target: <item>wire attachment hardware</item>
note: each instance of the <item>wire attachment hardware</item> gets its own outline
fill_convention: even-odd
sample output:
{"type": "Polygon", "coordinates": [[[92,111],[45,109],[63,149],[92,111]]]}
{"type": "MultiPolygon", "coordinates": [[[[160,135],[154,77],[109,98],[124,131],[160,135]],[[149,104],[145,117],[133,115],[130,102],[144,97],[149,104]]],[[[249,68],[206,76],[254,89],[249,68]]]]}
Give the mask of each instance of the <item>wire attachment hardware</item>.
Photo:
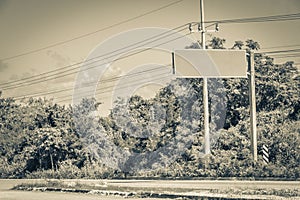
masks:
{"type": "Polygon", "coordinates": [[[211,30],[203,30],[203,26],[202,28],[201,23],[197,23],[197,30],[194,30],[193,26],[196,24],[189,23],[189,28],[188,26],[190,33],[201,32],[209,33],[214,32],[219,32],[220,28],[219,29],[219,24],[217,23],[215,23],[215,29],[211,30]]]}

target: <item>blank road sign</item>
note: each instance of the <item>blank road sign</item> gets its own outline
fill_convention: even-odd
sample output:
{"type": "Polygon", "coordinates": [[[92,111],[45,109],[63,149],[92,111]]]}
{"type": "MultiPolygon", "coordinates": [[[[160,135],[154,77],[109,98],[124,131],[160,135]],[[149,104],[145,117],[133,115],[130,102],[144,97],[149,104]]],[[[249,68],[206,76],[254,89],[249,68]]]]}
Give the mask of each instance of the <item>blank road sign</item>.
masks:
{"type": "Polygon", "coordinates": [[[246,52],[243,50],[215,50],[211,49],[207,50],[199,49],[184,49],[182,50],[175,50],[174,55],[175,55],[174,62],[175,68],[175,72],[178,77],[194,78],[198,77],[225,78],[237,77],[246,78],[247,76],[247,69],[246,52]]]}

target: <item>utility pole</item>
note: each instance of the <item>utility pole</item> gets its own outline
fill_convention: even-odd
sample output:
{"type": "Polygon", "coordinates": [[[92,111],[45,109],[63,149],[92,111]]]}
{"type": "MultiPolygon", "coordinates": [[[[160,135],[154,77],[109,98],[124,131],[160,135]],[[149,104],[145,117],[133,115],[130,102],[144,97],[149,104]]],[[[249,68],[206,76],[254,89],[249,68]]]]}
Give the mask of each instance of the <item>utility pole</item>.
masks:
{"type": "Polygon", "coordinates": [[[249,90],[250,96],[249,94],[250,108],[250,131],[251,145],[251,149],[253,157],[254,162],[258,161],[257,160],[257,133],[256,122],[257,124],[256,117],[256,105],[255,86],[255,77],[254,58],[254,53],[251,51],[249,54],[249,59],[248,63],[249,67],[249,90]]]}
{"type": "MultiPolygon", "coordinates": [[[[253,157],[254,162],[258,161],[257,160],[257,130],[256,123],[257,125],[256,116],[256,107],[255,84],[255,80],[254,57],[254,53],[250,51],[248,64],[249,66],[249,89],[250,97],[249,95],[250,105],[250,119],[251,143],[251,149],[253,157]]],[[[208,88],[207,77],[203,77],[203,94],[204,116],[204,136],[205,154],[210,154],[211,150],[210,143],[210,138],[209,117],[209,113],[208,92],[208,88]]],[[[200,27],[199,29],[201,33],[201,37],[202,49],[206,50],[205,37],[205,32],[206,34],[204,19],[204,8],[203,1],[205,0],[200,0],[200,27]]],[[[219,31],[218,25],[217,23],[215,31],[219,31]]]]}
{"type": "MultiPolygon", "coordinates": [[[[205,154],[210,154],[211,150],[210,149],[210,139],[209,120],[209,112],[208,93],[208,88],[207,77],[203,77],[203,96],[204,114],[204,138],[205,154]]],[[[205,39],[205,35],[206,29],[205,31],[204,16],[204,8],[203,1],[205,0],[200,0],[200,19],[201,33],[201,37],[202,49],[206,49],[205,39]]]]}
{"type": "MultiPolygon", "coordinates": [[[[203,95],[204,117],[204,153],[206,154],[210,154],[211,152],[210,136],[209,117],[209,108],[208,77],[210,76],[204,76],[203,79],[203,95]]],[[[219,28],[218,23],[215,23],[215,29],[213,30],[206,30],[205,26],[204,17],[204,0],[200,0],[200,22],[198,25],[198,30],[201,34],[201,42],[202,50],[206,51],[210,51],[211,50],[206,50],[206,41],[205,36],[206,32],[218,32],[219,28]]],[[[232,57],[233,59],[237,59],[239,63],[234,63],[232,64],[237,64],[246,67],[245,52],[237,52],[235,51],[229,54],[230,50],[226,52],[226,56],[231,55],[235,55],[238,57],[232,57]]],[[[254,119],[252,124],[254,125],[255,123],[255,126],[251,126],[253,127],[253,133],[256,133],[256,123],[256,119],[254,119]]],[[[252,140],[255,147],[256,143],[255,142],[257,137],[254,134],[253,140],[252,140]]],[[[189,27],[190,32],[194,32],[192,26],[194,25],[190,24],[189,27]]],[[[257,159],[257,148],[252,148],[256,150],[256,154],[255,153],[252,155],[256,155],[256,159],[257,159]]],[[[174,58],[175,54],[172,54],[172,61],[174,64],[174,58]]],[[[239,76],[246,77],[246,71],[245,69],[245,73],[239,76]]],[[[252,78],[250,77],[254,85],[254,74],[252,78]]],[[[255,100],[255,90],[254,93],[252,91],[252,95],[255,100]]],[[[231,77],[230,75],[226,75],[225,77],[231,77]]],[[[252,112],[252,116],[256,115],[254,114],[256,113],[252,112]]],[[[224,55],[220,54],[220,56],[225,56],[225,53],[224,55]]],[[[236,77],[236,75],[232,75],[232,77],[236,77]]],[[[223,77],[218,75],[217,75],[217,77],[223,77]]],[[[210,58],[206,58],[208,59],[212,59],[211,56],[210,58]]],[[[254,73],[254,66],[253,68],[253,73],[250,74],[254,73]]],[[[229,62],[227,59],[225,62],[229,62]]],[[[220,62],[219,65],[223,65],[220,62]]],[[[255,108],[251,111],[253,111],[257,108],[255,108]]],[[[173,72],[174,74],[174,69],[173,72]]]]}

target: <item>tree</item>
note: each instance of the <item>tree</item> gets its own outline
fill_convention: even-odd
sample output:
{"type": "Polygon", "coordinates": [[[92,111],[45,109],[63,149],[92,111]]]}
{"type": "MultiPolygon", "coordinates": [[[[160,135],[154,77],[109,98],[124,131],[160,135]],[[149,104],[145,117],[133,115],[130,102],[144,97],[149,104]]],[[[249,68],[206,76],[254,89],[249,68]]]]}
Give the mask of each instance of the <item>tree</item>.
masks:
{"type": "MultiPolygon", "coordinates": [[[[110,122],[110,119],[105,120],[97,115],[97,108],[99,104],[95,99],[83,99],[80,104],[76,105],[73,110],[73,114],[75,126],[75,131],[79,136],[83,146],[83,150],[85,153],[85,167],[87,168],[95,162],[104,164],[102,165],[109,168],[116,170],[120,170],[124,162],[128,155],[126,151],[119,147],[115,145],[112,136],[116,133],[110,133],[112,126],[116,125],[110,122]]],[[[114,126],[112,132],[119,131],[114,126]]]]}
{"type": "Polygon", "coordinates": [[[242,41],[235,41],[234,45],[233,45],[232,49],[237,49],[241,50],[243,48],[244,44],[244,42],[242,41]]]}
{"type": "Polygon", "coordinates": [[[207,45],[213,49],[225,49],[224,45],[226,41],[227,40],[223,39],[217,37],[213,37],[211,40],[210,42],[209,40],[209,45],[207,45]]]}
{"type": "Polygon", "coordinates": [[[285,114],[287,118],[296,120],[299,119],[299,93],[298,91],[299,79],[296,78],[299,77],[299,73],[296,67],[292,63],[288,62],[284,64],[274,64],[272,58],[258,54],[255,62],[256,78],[257,107],[257,111],[272,111],[278,109],[282,110],[285,114]]]}
{"type": "Polygon", "coordinates": [[[26,170],[30,171],[30,172],[34,171],[38,169],[48,169],[57,170],[59,166],[59,162],[61,162],[65,160],[70,159],[78,158],[78,151],[82,148],[79,142],[79,138],[75,135],[67,130],[50,127],[48,128],[41,128],[37,129],[31,133],[26,145],[23,151],[24,156],[27,157],[27,166],[26,170]]]}
{"type": "Polygon", "coordinates": [[[246,43],[247,51],[252,50],[256,50],[260,49],[260,46],[258,42],[251,40],[253,39],[249,39],[245,41],[247,42],[246,43]]]}
{"type": "MultiPolygon", "coordinates": [[[[282,64],[275,64],[273,57],[260,53],[255,53],[255,77],[256,87],[258,144],[259,158],[257,164],[253,164],[250,151],[248,79],[209,79],[209,96],[211,144],[214,144],[211,155],[204,157],[200,155],[203,149],[203,113],[202,90],[203,83],[201,79],[176,79],[160,90],[153,99],[144,99],[139,96],[133,96],[128,99],[119,99],[108,117],[99,117],[97,113],[99,103],[94,99],[84,99],[77,105],[68,107],[56,104],[51,100],[41,98],[24,100],[18,103],[12,98],[0,98],[0,171],[1,177],[24,177],[28,173],[45,174],[53,171],[57,174],[76,171],[72,177],[107,177],[120,176],[117,172],[130,173],[135,175],[164,176],[219,176],[246,177],[253,176],[266,177],[299,178],[300,173],[299,162],[299,122],[300,114],[299,87],[300,79],[298,70],[293,61],[282,64]],[[263,144],[269,145],[270,161],[267,166],[262,160],[261,153],[263,144]]],[[[256,50],[260,48],[259,44],[251,39],[244,42],[237,40],[231,49],[256,50]]],[[[224,48],[225,40],[214,37],[209,44],[211,48],[224,48]]],[[[198,44],[192,44],[189,48],[198,48],[198,44]]]]}

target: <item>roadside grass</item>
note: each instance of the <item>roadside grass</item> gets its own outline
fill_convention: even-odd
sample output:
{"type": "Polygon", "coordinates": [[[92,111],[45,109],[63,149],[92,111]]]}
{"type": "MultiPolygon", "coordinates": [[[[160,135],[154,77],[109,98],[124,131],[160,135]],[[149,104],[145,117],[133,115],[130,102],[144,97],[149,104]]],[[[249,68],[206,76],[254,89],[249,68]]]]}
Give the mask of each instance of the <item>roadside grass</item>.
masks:
{"type": "Polygon", "coordinates": [[[245,187],[241,188],[232,188],[223,190],[218,190],[212,189],[211,192],[214,193],[228,194],[243,195],[262,195],[286,197],[288,198],[293,197],[300,197],[300,189],[274,189],[258,188],[254,189],[245,187]]]}
{"type": "Polygon", "coordinates": [[[219,194],[242,195],[255,195],[274,196],[283,197],[287,198],[300,197],[300,189],[280,189],[260,188],[238,187],[222,189],[206,189],[172,188],[165,188],[137,187],[115,186],[109,185],[104,181],[99,180],[99,181],[91,183],[87,183],[76,181],[72,181],[56,180],[50,179],[52,180],[46,180],[42,182],[32,183],[25,183],[19,184],[13,187],[12,190],[18,190],[41,191],[59,191],[72,192],[87,193],[91,193],[98,194],[96,193],[119,195],[127,196],[129,193],[131,197],[132,196],[141,196],[146,197],[154,193],[159,194],[187,194],[191,193],[198,194],[202,193],[219,194]]]}
{"type": "MultiPolygon", "coordinates": [[[[49,187],[54,188],[65,188],[81,190],[101,190],[127,192],[134,192],[138,193],[143,192],[170,192],[174,193],[174,192],[178,193],[185,192],[190,192],[203,191],[203,190],[199,190],[183,188],[160,188],[154,187],[156,188],[146,187],[148,188],[142,187],[131,187],[121,186],[123,187],[117,186],[108,185],[103,181],[96,182],[90,183],[83,183],[80,181],[66,181],[68,182],[61,180],[45,180],[44,182],[32,183],[22,183],[17,185],[12,188],[12,190],[17,190],[21,188],[45,188],[49,187]]],[[[208,190],[206,189],[205,189],[206,192],[208,190]]]]}

